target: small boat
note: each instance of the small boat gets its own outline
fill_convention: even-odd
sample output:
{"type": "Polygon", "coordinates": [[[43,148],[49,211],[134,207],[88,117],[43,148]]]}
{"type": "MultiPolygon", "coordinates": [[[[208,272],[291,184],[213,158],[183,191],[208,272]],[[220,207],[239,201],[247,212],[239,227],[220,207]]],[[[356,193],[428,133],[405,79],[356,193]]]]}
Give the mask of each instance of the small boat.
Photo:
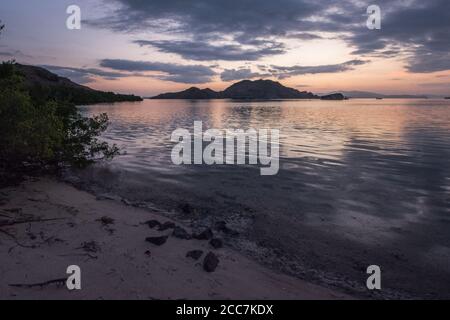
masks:
{"type": "Polygon", "coordinates": [[[445,99],[450,100],[450,97],[445,97],[445,99]]]}
{"type": "Polygon", "coordinates": [[[379,97],[377,97],[376,100],[383,100],[383,98],[379,97]]]}

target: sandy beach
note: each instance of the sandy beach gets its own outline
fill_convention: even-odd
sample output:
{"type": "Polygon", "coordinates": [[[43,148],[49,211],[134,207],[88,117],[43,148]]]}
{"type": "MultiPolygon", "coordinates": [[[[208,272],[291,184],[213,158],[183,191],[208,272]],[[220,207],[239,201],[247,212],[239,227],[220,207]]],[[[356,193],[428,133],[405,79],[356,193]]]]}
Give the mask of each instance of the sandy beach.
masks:
{"type": "MultiPolygon", "coordinates": [[[[127,205],[116,199],[105,197],[97,197],[65,183],[48,178],[26,180],[18,186],[0,190],[0,287],[0,299],[243,299],[349,299],[345,294],[272,271],[226,247],[214,249],[208,240],[183,239],[173,236],[173,223],[192,235],[192,230],[175,221],[170,221],[157,209],[142,209],[127,205]],[[81,268],[82,289],[78,291],[69,291],[64,284],[53,283],[38,285],[67,277],[66,270],[69,265],[77,265],[81,268]],[[212,273],[204,270],[204,257],[211,252],[220,262],[212,273]],[[168,236],[167,241],[159,246],[145,240],[150,237],[162,237],[168,236]],[[203,252],[197,261],[186,254],[195,250],[203,252]],[[169,229],[159,231],[158,226],[165,224],[169,229]],[[158,225],[151,229],[147,221],[158,225]]],[[[214,238],[221,239],[220,231],[214,231],[214,238]]]]}

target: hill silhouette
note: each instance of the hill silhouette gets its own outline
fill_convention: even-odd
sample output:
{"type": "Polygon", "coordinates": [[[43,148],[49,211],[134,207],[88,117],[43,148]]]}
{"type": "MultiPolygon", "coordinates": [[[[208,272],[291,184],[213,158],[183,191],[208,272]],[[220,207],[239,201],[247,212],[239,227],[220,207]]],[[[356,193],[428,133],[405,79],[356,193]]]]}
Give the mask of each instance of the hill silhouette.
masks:
{"type": "Polygon", "coordinates": [[[86,86],[80,85],[66,78],[57,75],[41,67],[28,65],[14,64],[19,73],[23,75],[24,77],[25,84],[30,91],[35,93],[34,96],[40,96],[44,99],[51,99],[70,102],[79,105],[84,104],[86,105],[91,104],[130,101],[142,101],[142,98],[134,95],[117,94],[112,92],[105,92],[92,89],[86,86]]]}
{"type": "Polygon", "coordinates": [[[284,86],[281,83],[269,80],[258,80],[254,81],[248,80],[244,80],[232,85],[223,91],[219,92],[209,89],[201,89],[193,87],[184,91],[171,93],[166,93],[150,98],[153,99],[249,99],[256,100],[293,99],[319,99],[320,97],[313,94],[313,93],[304,91],[302,92],[298,90],[284,86]]]}

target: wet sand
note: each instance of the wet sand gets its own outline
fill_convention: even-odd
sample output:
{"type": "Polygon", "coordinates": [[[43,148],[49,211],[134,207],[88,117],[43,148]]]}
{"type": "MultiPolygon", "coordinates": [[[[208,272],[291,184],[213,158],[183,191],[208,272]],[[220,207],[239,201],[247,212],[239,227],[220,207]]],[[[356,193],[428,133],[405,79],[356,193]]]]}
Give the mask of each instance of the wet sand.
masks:
{"type": "MultiPolygon", "coordinates": [[[[208,241],[179,239],[172,236],[172,229],[161,231],[149,227],[145,221],[156,220],[162,223],[171,221],[166,217],[171,215],[156,208],[138,208],[122,203],[120,199],[108,196],[96,196],[79,190],[68,184],[47,178],[24,181],[21,185],[0,190],[0,280],[0,299],[300,299],[349,299],[349,295],[273,271],[229,248],[214,249],[208,241]],[[78,265],[81,269],[82,291],[69,291],[64,284],[52,283],[40,286],[29,286],[67,277],[66,270],[69,265],[78,265]],[[210,251],[219,258],[219,265],[213,273],[206,272],[203,267],[203,259],[210,251]],[[147,242],[146,237],[160,237],[169,236],[167,242],[160,246],[147,242]],[[203,256],[197,261],[185,255],[192,250],[203,250],[203,256]],[[9,286],[17,283],[24,286],[9,286]]],[[[192,233],[191,229],[175,221],[177,225],[192,233]]],[[[220,232],[214,231],[217,238],[223,236],[220,232]]]]}

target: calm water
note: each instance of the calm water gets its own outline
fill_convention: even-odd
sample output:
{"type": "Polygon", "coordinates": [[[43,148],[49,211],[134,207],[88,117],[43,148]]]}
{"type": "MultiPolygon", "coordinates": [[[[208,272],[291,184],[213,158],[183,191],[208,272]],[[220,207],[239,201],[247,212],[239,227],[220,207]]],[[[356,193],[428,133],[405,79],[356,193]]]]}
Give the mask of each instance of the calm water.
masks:
{"type": "Polygon", "coordinates": [[[229,240],[230,244],[275,268],[301,277],[364,293],[365,268],[372,264],[381,265],[383,272],[384,295],[404,294],[425,297],[450,297],[450,100],[353,100],[341,102],[309,101],[236,102],[232,101],[171,101],[147,100],[141,103],[127,103],[81,107],[88,114],[107,112],[112,123],[104,138],[119,145],[126,153],[110,163],[100,165],[78,174],[83,180],[103,190],[138,201],[152,202],[193,223],[207,225],[223,219],[241,233],[239,241],[229,240]],[[275,128],[281,130],[280,173],[270,178],[259,176],[259,167],[243,166],[173,166],[170,159],[172,131],[178,128],[193,130],[193,122],[202,120],[206,129],[247,128],[275,128]],[[190,210],[181,210],[186,203],[190,210]]]}

